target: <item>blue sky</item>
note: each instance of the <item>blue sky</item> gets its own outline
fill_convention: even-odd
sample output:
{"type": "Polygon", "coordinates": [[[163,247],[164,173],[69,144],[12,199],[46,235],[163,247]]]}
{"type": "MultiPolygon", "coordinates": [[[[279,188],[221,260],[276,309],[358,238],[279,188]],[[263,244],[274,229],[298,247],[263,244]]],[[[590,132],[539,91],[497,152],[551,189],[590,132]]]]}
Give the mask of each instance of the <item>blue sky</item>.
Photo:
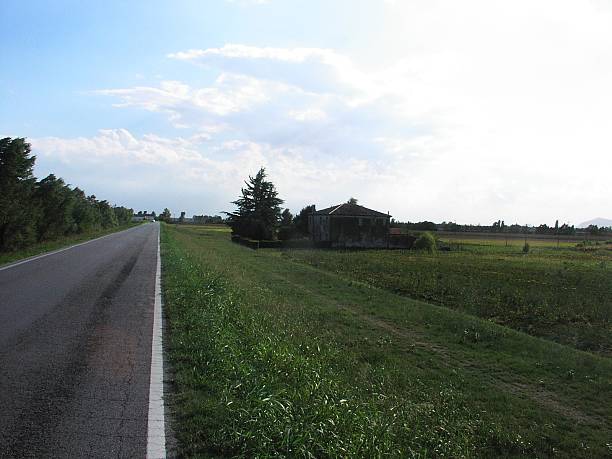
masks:
{"type": "Polygon", "coordinates": [[[3,1],[0,6],[0,51],[4,64],[0,79],[0,136],[28,137],[38,158],[36,172],[39,177],[52,172],[100,197],[138,209],[215,213],[230,208],[244,178],[263,165],[293,212],[312,202],[323,208],[355,196],[366,206],[389,212],[400,219],[487,223],[499,219],[527,223],[566,221],[574,224],[597,216],[610,217],[612,126],[612,13],[609,3],[597,1],[413,1],[371,0],[353,1],[227,0],[207,1],[3,1]]]}

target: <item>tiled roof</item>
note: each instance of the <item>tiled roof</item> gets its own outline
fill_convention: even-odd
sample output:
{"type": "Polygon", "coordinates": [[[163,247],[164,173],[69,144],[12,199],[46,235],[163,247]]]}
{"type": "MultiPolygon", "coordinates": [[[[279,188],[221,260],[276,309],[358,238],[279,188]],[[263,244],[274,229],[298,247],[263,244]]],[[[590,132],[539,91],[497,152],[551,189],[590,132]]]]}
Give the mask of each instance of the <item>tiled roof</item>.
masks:
{"type": "Polygon", "coordinates": [[[314,212],[314,215],[327,215],[350,216],[358,216],[365,217],[363,216],[374,217],[390,217],[390,215],[370,209],[364,207],[356,204],[345,203],[334,206],[314,212]]]}

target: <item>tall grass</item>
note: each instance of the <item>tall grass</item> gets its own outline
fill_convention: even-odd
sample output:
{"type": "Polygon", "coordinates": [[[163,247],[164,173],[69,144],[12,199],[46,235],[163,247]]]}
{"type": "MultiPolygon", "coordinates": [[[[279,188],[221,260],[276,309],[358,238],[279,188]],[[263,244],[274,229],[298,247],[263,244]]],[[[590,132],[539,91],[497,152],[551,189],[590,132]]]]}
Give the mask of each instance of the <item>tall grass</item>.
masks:
{"type": "Polygon", "coordinates": [[[165,229],[162,238],[164,300],[170,326],[170,353],[174,366],[178,392],[179,438],[184,456],[289,457],[469,457],[485,450],[513,454],[530,450],[520,438],[509,436],[492,424],[483,422],[479,414],[450,382],[429,385],[409,374],[404,376],[405,385],[399,393],[390,386],[387,379],[394,369],[374,366],[366,373],[358,371],[363,366],[352,353],[332,340],[322,338],[314,331],[318,321],[281,303],[262,286],[247,290],[231,284],[221,273],[223,269],[206,263],[206,258],[192,257],[165,229]]]}

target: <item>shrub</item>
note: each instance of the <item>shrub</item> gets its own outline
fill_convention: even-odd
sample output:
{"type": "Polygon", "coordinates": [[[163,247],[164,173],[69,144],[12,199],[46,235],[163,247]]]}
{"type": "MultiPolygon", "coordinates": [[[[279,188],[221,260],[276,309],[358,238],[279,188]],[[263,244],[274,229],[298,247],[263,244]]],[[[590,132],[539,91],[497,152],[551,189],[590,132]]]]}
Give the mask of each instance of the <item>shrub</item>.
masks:
{"type": "Polygon", "coordinates": [[[414,247],[418,250],[425,250],[431,253],[436,250],[436,241],[434,236],[429,232],[423,232],[416,241],[414,247]]]}
{"type": "Polygon", "coordinates": [[[524,254],[525,253],[529,253],[530,249],[530,245],[529,244],[526,240],[525,242],[522,250],[524,254]]]}

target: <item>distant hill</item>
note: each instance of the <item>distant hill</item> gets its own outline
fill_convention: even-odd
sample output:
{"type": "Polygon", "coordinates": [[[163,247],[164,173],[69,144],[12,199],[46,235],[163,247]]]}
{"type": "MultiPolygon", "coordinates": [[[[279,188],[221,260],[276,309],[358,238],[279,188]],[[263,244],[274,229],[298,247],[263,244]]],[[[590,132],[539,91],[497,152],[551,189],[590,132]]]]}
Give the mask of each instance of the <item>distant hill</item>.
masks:
{"type": "Polygon", "coordinates": [[[582,223],[576,226],[580,228],[585,228],[589,226],[590,225],[596,225],[599,227],[608,227],[612,226],[612,219],[600,218],[600,217],[582,223]]]}

